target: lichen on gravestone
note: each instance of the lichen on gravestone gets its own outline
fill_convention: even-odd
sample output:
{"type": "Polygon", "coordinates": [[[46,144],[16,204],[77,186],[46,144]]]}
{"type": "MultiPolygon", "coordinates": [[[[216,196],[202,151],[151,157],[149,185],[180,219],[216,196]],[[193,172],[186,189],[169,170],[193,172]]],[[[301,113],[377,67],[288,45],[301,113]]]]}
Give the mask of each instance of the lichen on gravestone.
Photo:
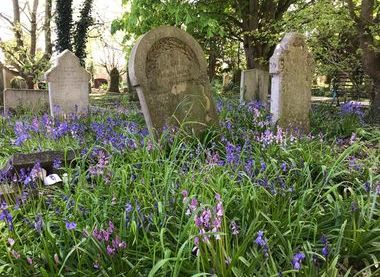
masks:
{"type": "Polygon", "coordinates": [[[183,30],[168,26],[162,26],[151,31],[139,38],[132,50],[128,65],[130,81],[132,85],[137,91],[146,124],[152,134],[161,133],[165,126],[180,125],[198,135],[209,126],[214,124],[218,121],[215,106],[211,94],[211,87],[207,73],[207,65],[203,51],[195,39],[183,30]]]}
{"type": "Polygon", "coordinates": [[[271,92],[271,107],[272,119],[282,127],[287,128],[296,128],[308,133],[310,127],[310,122],[309,117],[311,106],[311,89],[314,70],[314,62],[311,54],[308,49],[304,38],[301,34],[295,33],[287,33],[275,50],[270,60],[270,73],[272,77],[271,92]]]}

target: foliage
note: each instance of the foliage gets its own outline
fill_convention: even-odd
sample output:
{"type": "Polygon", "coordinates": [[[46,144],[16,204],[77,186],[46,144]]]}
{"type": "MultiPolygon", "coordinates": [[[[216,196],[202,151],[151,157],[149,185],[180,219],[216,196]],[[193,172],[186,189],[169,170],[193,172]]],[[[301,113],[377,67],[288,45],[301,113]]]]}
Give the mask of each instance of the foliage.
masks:
{"type": "Polygon", "coordinates": [[[71,51],[73,50],[72,43],[71,31],[73,26],[72,11],[72,0],[56,0],[56,18],[55,20],[57,28],[56,29],[57,35],[56,46],[56,50],[60,53],[67,49],[71,51]]]}
{"type": "Polygon", "coordinates": [[[302,8],[303,1],[292,0],[288,1],[248,1],[244,0],[238,1],[227,1],[223,0],[211,1],[200,1],[178,0],[160,1],[146,0],[126,1],[122,1],[126,5],[130,3],[131,7],[130,12],[125,12],[122,18],[113,22],[113,31],[122,30],[126,31],[126,39],[143,34],[153,28],[162,25],[171,25],[181,27],[198,39],[205,48],[211,48],[217,53],[223,52],[227,40],[237,45],[243,44],[248,68],[267,66],[269,58],[283,28],[282,17],[292,4],[295,9],[302,8]]]}
{"type": "Polygon", "coordinates": [[[93,3],[93,0],[85,0],[82,5],[82,7],[80,13],[80,17],[76,23],[75,25],[75,29],[73,35],[73,43],[75,47],[75,53],[78,58],[79,58],[82,65],[83,66],[85,65],[86,51],[86,45],[88,36],[87,35],[88,30],[91,25],[93,25],[93,18],[90,16],[93,3]]]}
{"type": "Polygon", "coordinates": [[[319,0],[313,5],[311,5],[302,10],[287,14],[286,19],[288,30],[298,30],[303,33],[307,33],[308,44],[312,51],[317,62],[317,73],[321,75],[334,76],[340,72],[348,72],[352,78],[357,72],[361,70],[360,59],[359,43],[354,23],[350,17],[347,9],[338,1],[319,0]]]}
{"type": "MultiPolygon", "coordinates": [[[[0,152],[0,163],[16,151],[28,152],[45,149],[80,149],[74,166],[56,162],[55,167],[68,174],[62,187],[44,187],[38,180],[38,164],[21,175],[10,178],[4,171],[1,178],[10,181],[20,180],[24,191],[0,206],[1,219],[0,272],[5,275],[61,274],[94,275],[192,276],[196,275],[241,276],[344,276],[378,276],[380,225],[379,195],[380,191],[379,152],[380,132],[363,126],[356,130],[356,136],[339,138],[333,129],[319,134],[318,125],[313,120],[313,134],[301,134],[273,126],[266,108],[258,102],[240,106],[234,99],[219,99],[217,105],[221,121],[221,129],[210,129],[200,140],[170,127],[157,139],[148,136],[140,114],[98,112],[87,118],[71,116],[64,120],[41,116],[0,117],[2,148],[0,152]],[[38,186],[38,195],[25,188],[38,186]]],[[[362,110],[352,105],[345,108],[346,113],[356,116],[362,110]]],[[[312,113],[312,119],[324,111],[318,109],[312,113]]]]}
{"type": "Polygon", "coordinates": [[[20,73],[21,77],[28,81],[35,83],[41,79],[44,73],[49,67],[50,63],[48,58],[42,51],[37,51],[35,55],[31,55],[29,52],[30,46],[26,44],[21,47],[17,46],[16,41],[0,42],[0,47],[4,54],[5,58],[6,64],[12,65],[20,73]]]}
{"type": "Polygon", "coordinates": [[[73,22],[72,0],[67,1],[63,0],[57,0],[56,17],[57,33],[57,37],[56,48],[59,53],[67,49],[71,51],[74,51],[76,55],[80,60],[82,66],[85,66],[86,50],[86,46],[88,35],[88,29],[94,22],[91,16],[91,11],[93,4],[93,0],[84,0],[81,7],[79,19],[74,23],[73,22]]]}

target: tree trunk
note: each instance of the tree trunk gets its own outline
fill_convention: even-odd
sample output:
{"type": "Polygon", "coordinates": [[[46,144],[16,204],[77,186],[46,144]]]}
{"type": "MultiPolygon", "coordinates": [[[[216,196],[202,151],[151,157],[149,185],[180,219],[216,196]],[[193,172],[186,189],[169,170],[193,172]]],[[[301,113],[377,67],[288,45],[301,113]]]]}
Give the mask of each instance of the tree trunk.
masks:
{"type": "Polygon", "coordinates": [[[36,46],[37,36],[36,32],[37,28],[37,16],[38,0],[34,0],[31,14],[31,28],[30,32],[31,36],[31,44],[30,53],[31,57],[35,57],[36,51],[36,46]]]}
{"type": "Polygon", "coordinates": [[[373,98],[371,102],[371,111],[370,111],[375,123],[379,125],[380,125],[380,71],[377,75],[376,79],[373,79],[373,98]]]}
{"type": "Polygon", "coordinates": [[[210,47],[209,57],[208,62],[208,75],[211,82],[215,77],[216,73],[217,55],[216,49],[214,44],[212,43],[210,47]]]}
{"type": "Polygon", "coordinates": [[[119,90],[120,74],[117,68],[113,68],[110,72],[110,81],[108,89],[108,92],[114,92],[118,93],[120,92],[119,90]]]}
{"type": "Polygon", "coordinates": [[[14,32],[17,45],[18,48],[23,48],[22,31],[20,19],[20,14],[19,1],[17,0],[13,0],[13,5],[14,23],[14,32]]]}
{"type": "Polygon", "coordinates": [[[28,89],[34,89],[34,85],[33,76],[30,76],[30,75],[25,78],[25,79],[27,86],[28,89]]]}
{"type": "Polygon", "coordinates": [[[245,35],[244,38],[244,42],[243,47],[244,45],[244,51],[246,59],[247,65],[247,69],[251,69],[255,68],[254,51],[253,44],[253,40],[251,36],[245,35]]]}
{"type": "Polygon", "coordinates": [[[52,50],[51,31],[51,27],[52,7],[52,0],[46,0],[45,5],[45,16],[44,23],[45,43],[45,56],[49,58],[50,58],[52,54],[52,50]]]}
{"type": "Polygon", "coordinates": [[[373,114],[375,122],[380,125],[380,54],[374,43],[374,35],[371,29],[371,27],[375,24],[373,15],[375,9],[373,0],[362,0],[360,16],[357,20],[357,27],[359,34],[360,46],[363,52],[362,56],[362,60],[363,68],[366,74],[372,79],[373,83],[373,92],[371,95],[371,110],[373,114]]]}

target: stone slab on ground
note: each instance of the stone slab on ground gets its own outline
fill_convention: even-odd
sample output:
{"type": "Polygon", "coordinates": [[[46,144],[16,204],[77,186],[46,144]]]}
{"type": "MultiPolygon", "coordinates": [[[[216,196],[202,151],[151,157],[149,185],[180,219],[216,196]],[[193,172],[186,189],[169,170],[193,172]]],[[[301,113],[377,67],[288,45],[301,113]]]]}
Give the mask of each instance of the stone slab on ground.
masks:
{"type": "Polygon", "coordinates": [[[40,162],[41,167],[45,169],[49,174],[55,172],[54,167],[53,169],[53,164],[55,160],[60,160],[64,165],[65,163],[70,164],[74,160],[76,156],[76,152],[73,150],[65,151],[46,151],[26,154],[20,153],[14,154],[8,161],[5,166],[1,171],[4,172],[10,171],[12,175],[18,172],[22,169],[32,168],[36,162],[40,162]]]}

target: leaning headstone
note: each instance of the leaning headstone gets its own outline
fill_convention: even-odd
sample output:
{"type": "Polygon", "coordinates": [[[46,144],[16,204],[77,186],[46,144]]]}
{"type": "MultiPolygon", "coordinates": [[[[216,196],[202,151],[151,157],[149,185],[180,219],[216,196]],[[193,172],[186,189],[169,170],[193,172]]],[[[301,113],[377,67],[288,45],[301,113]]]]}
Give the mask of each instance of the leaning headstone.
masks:
{"type": "Polygon", "coordinates": [[[48,83],[50,110],[52,116],[66,115],[71,113],[86,114],[88,113],[89,105],[89,88],[90,74],[81,66],[78,58],[69,50],[65,50],[55,59],[53,67],[48,70],[45,74],[45,78],[48,83]]]}
{"type": "Polygon", "coordinates": [[[314,64],[312,56],[307,47],[304,37],[297,33],[287,33],[275,50],[273,55],[270,59],[270,73],[272,77],[271,94],[271,112],[273,116],[273,121],[278,122],[280,126],[285,127],[298,128],[304,131],[309,131],[310,126],[309,119],[309,115],[311,104],[311,90],[314,68],[314,64]]]}
{"type": "Polygon", "coordinates": [[[269,90],[269,73],[263,70],[257,69],[246,70],[242,71],[241,75],[240,94],[240,100],[242,103],[257,100],[265,104],[267,103],[269,90]]]}
{"type": "Polygon", "coordinates": [[[211,87],[207,73],[207,64],[201,47],[193,37],[184,31],[175,27],[163,26],[155,29],[141,36],[132,50],[129,62],[129,75],[132,86],[136,88],[147,126],[151,133],[161,132],[165,125],[181,125],[192,130],[195,134],[199,134],[208,126],[218,121],[215,106],[211,94],[211,87]]]}

